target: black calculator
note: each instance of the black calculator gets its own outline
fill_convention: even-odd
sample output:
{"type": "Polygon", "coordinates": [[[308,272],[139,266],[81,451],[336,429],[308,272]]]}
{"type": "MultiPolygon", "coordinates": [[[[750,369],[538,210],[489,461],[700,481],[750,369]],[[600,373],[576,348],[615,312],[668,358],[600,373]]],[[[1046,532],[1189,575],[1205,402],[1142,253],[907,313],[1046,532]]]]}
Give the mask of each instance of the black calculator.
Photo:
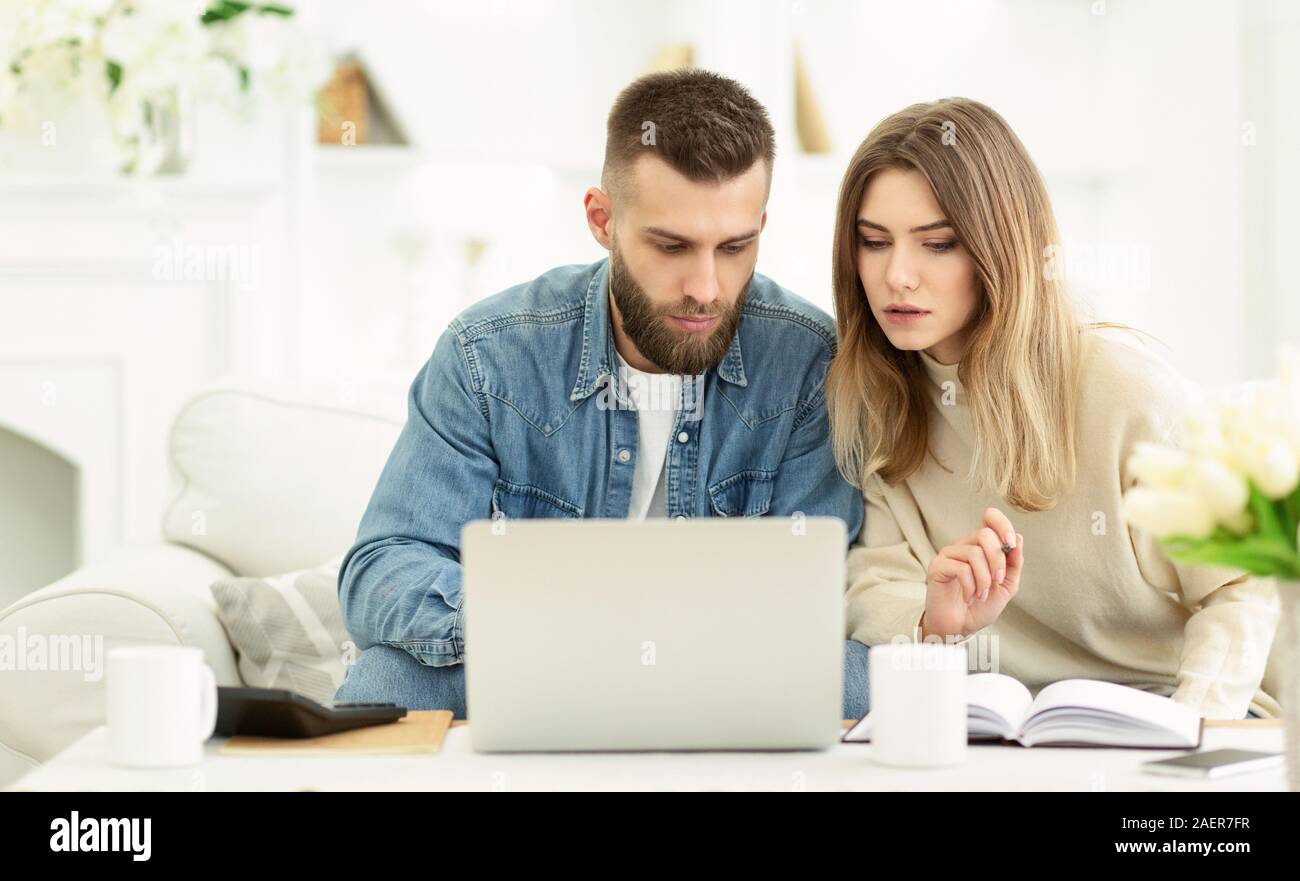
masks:
{"type": "Polygon", "coordinates": [[[391,703],[332,703],[326,706],[287,689],[223,686],[218,688],[218,703],[215,735],[220,736],[243,735],[288,738],[309,738],[364,727],[394,722],[407,714],[407,708],[391,703]]]}

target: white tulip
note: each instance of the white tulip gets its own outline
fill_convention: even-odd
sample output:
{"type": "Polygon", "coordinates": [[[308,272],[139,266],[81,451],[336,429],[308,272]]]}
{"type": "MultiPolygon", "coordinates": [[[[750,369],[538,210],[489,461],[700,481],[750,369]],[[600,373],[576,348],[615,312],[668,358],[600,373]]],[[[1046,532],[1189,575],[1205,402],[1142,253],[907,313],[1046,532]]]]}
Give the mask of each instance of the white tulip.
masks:
{"type": "Polygon", "coordinates": [[[1262,412],[1257,403],[1257,393],[1252,390],[1250,399],[1243,405],[1225,405],[1223,409],[1223,424],[1224,447],[1218,456],[1240,473],[1253,478],[1253,465],[1258,459],[1261,440],[1271,432],[1266,420],[1261,419],[1262,412]]]}
{"type": "Polygon", "coordinates": [[[1206,538],[1214,532],[1214,518],[1209,509],[1199,497],[1192,493],[1181,490],[1162,490],[1136,486],[1124,495],[1123,514],[1130,523],[1161,538],[1176,536],[1195,538],[1206,538]]]}
{"type": "Polygon", "coordinates": [[[1230,517],[1220,521],[1224,528],[1235,535],[1242,536],[1250,534],[1255,529],[1255,519],[1250,510],[1243,510],[1230,517]]]}
{"type": "Polygon", "coordinates": [[[1188,471],[1185,488],[1201,499],[1217,521],[1225,523],[1244,511],[1249,497],[1249,488],[1245,479],[1218,459],[1207,457],[1197,457],[1188,471]]]}
{"type": "Polygon", "coordinates": [[[1300,460],[1300,403],[1296,404],[1296,409],[1285,414],[1282,418],[1278,419],[1275,425],[1275,431],[1290,447],[1295,456],[1300,460]]]}
{"type": "Polygon", "coordinates": [[[1300,463],[1289,442],[1278,435],[1266,435],[1256,438],[1249,456],[1245,461],[1247,472],[1253,483],[1267,498],[1275,500],[1285,497],[1294,491],[1300,478],[1300,463]]]}
{"type": "Polygon", "coordinates": [[[1191,458],[1183,451],[1150,442],[1141,441],[1136,443],[1127,464],[1130,473],[1147,486],[1159,489],[1174,490],[1182,486],[1191,464],[1191,458]]]}
{"type": "Polygon", "coordinates": [[[1220,457],[1226,447],[1223,426],[1226,411],[1224,406],[1216,403],[1195,408],[1188,411],[1184,421],[1184,446],[1189,452],[1200,455],[1220,457]]]}

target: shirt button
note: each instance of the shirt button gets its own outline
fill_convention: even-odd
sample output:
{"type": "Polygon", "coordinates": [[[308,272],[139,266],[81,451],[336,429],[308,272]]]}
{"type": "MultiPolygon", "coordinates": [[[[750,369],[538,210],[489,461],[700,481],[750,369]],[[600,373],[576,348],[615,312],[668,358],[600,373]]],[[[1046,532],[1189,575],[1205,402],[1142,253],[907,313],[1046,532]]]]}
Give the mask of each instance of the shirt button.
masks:
{"type": "Polygon", "coordinates": [[[681,431],[677,436],[677,440],[681,443],[685,443],[689,441],[690,437],[689,433],[685,431],[681,431]]]}
{"type": "Polygon", "coordinates": [[[621,449],[618,453],[618,457],[619,461],[623,463],[627,463],[631,458],[631,454],[629,450],[625,448],[626,449],[621,449]]]}

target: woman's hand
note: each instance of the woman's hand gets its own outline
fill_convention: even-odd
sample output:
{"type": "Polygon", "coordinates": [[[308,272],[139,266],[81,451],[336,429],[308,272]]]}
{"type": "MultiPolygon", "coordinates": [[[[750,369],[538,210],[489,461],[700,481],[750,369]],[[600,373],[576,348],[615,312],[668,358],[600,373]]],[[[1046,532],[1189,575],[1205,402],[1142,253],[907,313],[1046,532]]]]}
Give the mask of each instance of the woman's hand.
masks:
{"type": "Polygon", "coordinates": [[[1009,519],[997,508],[988,508],[984,512],[980,529],[959,542],[944,547],[932,561],[928,569],[926,605],[922,620],[922,638],[930,635],[963,636],[974,633],[996,620],[1017,591],[1023,562],[1023,537],[1015,531],[1009,519]]]}

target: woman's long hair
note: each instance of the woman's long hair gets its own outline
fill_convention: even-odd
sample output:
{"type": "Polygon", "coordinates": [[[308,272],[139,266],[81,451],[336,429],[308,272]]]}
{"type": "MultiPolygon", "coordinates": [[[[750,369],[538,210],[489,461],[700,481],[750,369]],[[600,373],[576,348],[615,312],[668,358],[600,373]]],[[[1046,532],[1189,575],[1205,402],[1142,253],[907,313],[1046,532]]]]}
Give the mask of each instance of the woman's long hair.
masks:
{"type": "Polygon", "coordinates": [[[869,134],[851,159],[840,189],[834,238],[833,282],[839,343],[827,380],[832,443],[838,467],[846,479],[861,488],[873,472],[892,485],[910,476],[925,460],[928,436],[926,374],[919,353],[894,348],[871,312],[858,271],[858,212],[870,177],[889,167],[919,171],[929,182],[941,209],[975,264],[978,297],[958,375],[967,396],[974,436],[970,480],[1026,511],[1046,510],[1074,483],[1076,463],[1075,432],[1081,325],[1063,283],[1048,261],[1060,241],[1043,180],[1017,137],[996,111],[963,97],[907,107],[883,120],[869,134]]]}

